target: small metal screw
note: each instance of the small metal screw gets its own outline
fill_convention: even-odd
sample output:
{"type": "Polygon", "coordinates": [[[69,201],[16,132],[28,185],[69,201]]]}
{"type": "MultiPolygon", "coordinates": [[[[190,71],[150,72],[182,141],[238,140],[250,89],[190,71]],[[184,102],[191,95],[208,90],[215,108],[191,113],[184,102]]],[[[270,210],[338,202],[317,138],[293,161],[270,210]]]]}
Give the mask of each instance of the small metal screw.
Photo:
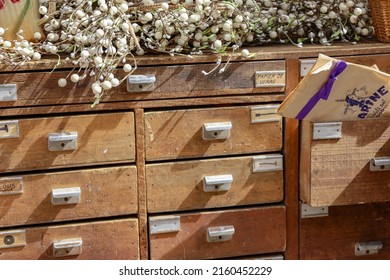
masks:
{"type": "Polygon", "coordinates": [[[4,244],[7,245],[11,245],[15,242],[15,238],[13,236],[9,235],[8,235],[4,237],[4,244]]]}
{"type": "Polygon", "coordinates": [[[218,136],[219,133],[218,132],[214,132],[213,134],[215,137],[218,136]]]}

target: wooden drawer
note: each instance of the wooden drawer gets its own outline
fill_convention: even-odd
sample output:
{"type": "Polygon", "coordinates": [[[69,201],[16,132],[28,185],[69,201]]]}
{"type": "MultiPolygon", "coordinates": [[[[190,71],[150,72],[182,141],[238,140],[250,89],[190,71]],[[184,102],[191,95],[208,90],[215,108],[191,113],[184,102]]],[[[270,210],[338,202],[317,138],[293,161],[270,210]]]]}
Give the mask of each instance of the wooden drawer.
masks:
{"type": "Polygon", "coordinates": [[[223,155],[269,152],[282,150],[282,118],[276,114],[276,107],[279,105],[264,105],[259,106],[195,109],[153,112],[145,113],[146,153],[146,161],[152,161],[156,160],[223,155]],[[206,136],[207,140],[204,139],[204,130],[207,129],[206,136]],[[266,109],[269,107],[273,109],[266,109]],[[231,126],[229,130],[228,125],[231,126]]]}
{"type": "Polygon", "coordinates": [[[101,259],[112,260],[134,260],[139,259],[139,248],[138,219],[124,219],[111,221],[84,223],[45,227],[35,227],[6,231],[0,231],[0,259],[9,260],[17,259],[21,260],[48,259],[73,259],[96,260],[101,259]]]}
{"type": "Polygon", "coordinates": [[[0,225],[7,226],[49,222],[54,221],[73,220],[98,217],[123,215],[137,213],[138,206],[137,197],[137,175],[135,166],[119,167],[57,173],[49,173],[29,175],[25,175],[18,177],[0,177],[0,197],[1,201],[0,208],[0,225]]]}
{"type": "Polygon", "coordinates": [[[300,259],[390,259],[390,204],[386,203],[376,204],[354,205],[329,207],[328,211],[329,215],[325,217],[311,218],[307,218],[301,219],[300,226],[300,259]],[[377,254],[373,249],[378,248],[378,244],[382,245],[377,254]],[[367,250],[372,254],[367,256],[367,250]],[[356,255],[355,251],[359,247],[356,255]]]}
{"type": "Polygon", "coordinates": [[[126,162],[134,162],[135,156],[135,144],[134,117],[133,113],[114,113],[110,114],[81,115],[47,118],[40,118],[0,121],[0,157],[0,172],[54,168],[73,166],[83,166],[87,165],[126,162]],[[62,137],[54,135],[55,134],[68,133],[62,137]]]}
{"type": "Polygon", "coordinates": [[[314,128],[313,123],[303,121],[301,135],[300,186],[301,198],[304,202],[312,206],[342,205],[372,202],[382,202],[390,200],[390,165],[374,168],[380,171],[371,171],[372,160],[384,157],[390,160],[390,119],[378,119],[374,120],[343,122],[340,129],[342,138],[313,140],[313,132],[323,131],[330,126],[314,128]]]}
{"type": "Polygon", "coordinates": [[[253,208],[221,211],[184,214],[179,214],[175,216],[157,216],[149,218],[150,236],[150,253],[151,259],[209,259],[256,254],[280,252],[285,250],[286,240],[286,218],[285,207],[281,206],[274,206],[272,207],[253,208]],[[209,232],[212,237],[208,240],[209,232]]]}
{"type": "MultiPolygon", "coordinates": [[[[229,65],[223,73],[218,73],[222,66],[210,75],[204,75],[202,71],[208,72],[214,68],[216,63],[152,67],[141,67],[136,70],[135,75],[155,75],[154,89],[148,89],[148,86],[142,86],[136,85],[136,89],[128,91],[126,81],[117,88],[104,95],[102,101],[146,100],[151,99],[168,99],[182,97],[199,97],[240,94],[252,94],[283,93],[285,86],[285,61],[275,61],[235,62],[229,65]]],[[[0,102],[0,107],[60,104],[83,103],[93,102],[93,96],[90,86],[94,81],[89,77],[85,80],[75,84],[68,80],[68,84],[65,88],[58,87],[58,80],[67,76],[69,72],[55,72],[51,73],[47,72],[15,73],[0,75],[0,84],[14,84],[17,88],[16,100],[0,102]]],[[[123,72],[118,75],[123,76],[123,72]]]]}
{"type": "Polygon", "coordinates": [[[148,199],[148,212],[158,212],[233,206],[275,202],[283,200],[283,160],[282,155],[274,154],[251,157],[244,157],[189,161],[168,163],[150,164],[146,168],[146,175],[148,199]]]}

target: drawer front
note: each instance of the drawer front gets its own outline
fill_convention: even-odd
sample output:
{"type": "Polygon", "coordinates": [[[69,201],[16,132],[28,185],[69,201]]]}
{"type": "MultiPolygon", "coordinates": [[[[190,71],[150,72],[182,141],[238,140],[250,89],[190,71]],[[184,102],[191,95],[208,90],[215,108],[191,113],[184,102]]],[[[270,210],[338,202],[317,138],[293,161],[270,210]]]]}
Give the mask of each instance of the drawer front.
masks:
{"type": "Polygon", "coordinates": [[[282,118],[276,114],[276,109],[267,109],[267,106],[237,107],[181,110],[173,111],[151,112],[145,114],[146,152],[146,160],[151,161],[165,159],[170,159],[196,157],[205,157],[209,156],[266,152],[277,151],[281,150],[282,146],[282,118]]]}
{"type": "Polygon", "coordinates": [[[380,119],[358,122],[343,122],[341,129],[341,139],[313,140],[313,123],[304,122],[302,127],[301,148],[301,184],[301,199],[312,206],[342,205],[375,202],[381,202],[390,201],[390,119],[380,119]],[[373,168],[374,158],[377,164],[384,164],[373,168]]]}
{"type": "MultiPolygon", "coordinates": [[[[125,80],[117,89],[108,92],[102,97],[102,101],[146,100],[151,99],[167,99],[181,97],[199,97],[240,94],[284,93],[286,75],[284,61],[263,61],[261,62],[235,62],[228,65],[223,73],[218,73],[224,64],[209,75],[204,75],[202,71],[208,72],[217,66],[215,63],[209,64],[151,67],[140,67],[133,73],[137,75],[153,75],[155,80],[152,85],[132,84],[127,85],[125,80]]],[[[16,98],[6,98],[0,102],[0,107],[19,106],[70,104],[92,102],[94,97],[90,88],[94,80],[89,76],[84,80],[75,84],[68,80],[68,85],[64,87],[58,87],[58,80],[67,76],[69,72],[38,72],[33,73],[26,73],[4,74],[0,75],[0,84],[15,85],[17,90],[16,98]]],[[[119,76],[123,76],[122,70],[119,76]]]]}
{"type": "Polygon", "coordinates": [[[328,211],[329,215],[325,217],[311,218],[307,218],[301,219],[300,226],[300,259],[390,259],[390,237],[389,233],[390,227],[390,204],[386,203],[380,203],[378,204],[354,205],[329,207],[328,211]]]}
{"type": "Polygon", "coordinates": [[[6,121],[0,121],[0,172],[54,168],[73,166],[82,166],[86,165],[125,162],[134,162],[135,154],[134,118],[133,113],[118,113],[114,114],[86,115],[63,117],[26,119],[6,121]]]}
{"type": "Polygon", "coordinates": [[[85,223],[57,226],[19,229],[14,231],[0,231],[0,259],[9,260],[59,259],[110,260],[134,260],[139,259],[138,219],[125,219],[112,221],[85,223]]]}
{"type": "Polygon", "coordinates": [[[151,259],[207,259],[222,258],[246,255],[280,252],[285,250],[286,238],[286,220],[285,207],[281,206],[268,207],[221,211],[186,214],[182,214],[175,216],[161,216],[149,217],[150,235],[150,253],[151,259]]]}
{"type": "Polygon", "coordinates": [[[148,212],[157,212],[234,206],[237,205],[248,205],[271,202],[281,201],[283,198],[283,160],[281,155],[268,156],[263,156],[230,158],[206,160],[201,160],[169,163],[149,164],[146,168],[146,173],[148,200],[148,212]],[[265,170],[257,169],[258,166],[266,166],[265,170]]]}
{"type": "Polygon", "coordinates": [[[84,219],[89,218],[121,215],[137,213],[137,192],[136,167],[120,167],[56,173],[51,173],[32,175],[25,175],[18,177],[0,177],[0,198],[2,202],[0,206],[0,225],[7,226],[50,222],[56,221],[84,219]]]}

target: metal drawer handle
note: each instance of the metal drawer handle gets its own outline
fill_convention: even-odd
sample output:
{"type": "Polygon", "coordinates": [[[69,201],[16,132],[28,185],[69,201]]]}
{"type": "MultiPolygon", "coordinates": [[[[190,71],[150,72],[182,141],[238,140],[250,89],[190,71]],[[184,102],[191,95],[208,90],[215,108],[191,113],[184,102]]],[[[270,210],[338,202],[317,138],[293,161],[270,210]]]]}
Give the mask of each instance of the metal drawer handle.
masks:
{"type": "Polygon", "coordinates": [[[370,161],[370,170],[373,171],[386,171],[390,170],[390,157],[377,157],[379,158],[375,158],[370,161]]]}
{"type": "Polygon", "coordinates": [[[22,247],[26,246],[26,234],[25,230],[14,230],[12,231],[8,231],[0,232],[0,249],[9,248],[22,247]]]}
{"type": "Polygon", "coordinates": [[[15,101],[17,100],[17,85],[15,84],[2,84],[4,85],[0,85],[0,102],[15,101]]]}
{"type": "Polygon", "coordinates": [[[204,177],[203,182],[203,188],[204,192],[219,192],[228,191],[230,188],[233,181],[233,177],[230,173],[225,175],[207,176],[204,177]]]}
{"type": "Polygon", "coordinates": [[[383,248],[383,243],[380,241],[373,241],[369,242],[360,242],[355,244],[355,255],[358,256],[368,255],[377,254],[379,253],[379,250],[383,248]]]}
{"type": "Polygon", "coordinates": [[[82,245],[83,243],[82,238],[70,238],[72,239],[54,240],[53,243],[53,253],[54,257],[62,257],[67,256],[80,255],[82,252],[82,245]]]}
{"type": "Polygon", "coordinates": [[[77,147],[77,140],[78,136],[77,132],[66,132],[62,133],[53,133],[49,134],[48,139],[48,147],[49,151],[58,151],[75,150],[77,147]]]}
{"type": "Polygon", "coordinates": [[[153,74],[148,74],[144,75],[129,75],[128,79],[127,80],[127,91],[132,93],[135,92],[149,92],[154,90],[155,88],[156,76],[153,74]]]}
{"type": "Polygon", "coordinates": [[[232,128],[232,124],[229,120],[229,122],[223,122],[205,123],[203,126],[203,135],[202,135],[204,140],[209,140],[228,139],[230,136],[230,131],[232,128]]]}
{"type": "Polygon", "coordinates": [[[211,227],[207,228],[207,242],[213,243],[214,242],[223,242],[231,240],[235,232],[234,226],[228,225],[230,226],[211,227]]]}
{"type": "Polygon", "coordinates": [[[76,204],[80,202],[81,191],[80,187],[76,187],[72,188],[53,189],[51,193],[51,200],[53,205],[61,205],[76,204]]]}
{"type": "Polygon", "coordinates": [[[18,120],[14,120],[12,121],[1,121],[0,124],[0,139],[14,138],[18,138],[19,136],[19,124],[18,120]]]}

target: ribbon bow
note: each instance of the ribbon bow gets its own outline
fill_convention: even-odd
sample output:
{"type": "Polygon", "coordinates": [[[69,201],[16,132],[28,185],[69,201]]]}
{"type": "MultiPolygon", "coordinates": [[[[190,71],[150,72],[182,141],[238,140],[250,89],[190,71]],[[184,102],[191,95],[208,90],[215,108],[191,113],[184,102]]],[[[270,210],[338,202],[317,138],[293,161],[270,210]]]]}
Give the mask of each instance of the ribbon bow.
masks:
{"type": "Polygon", "coordinates": [[[310,112],[321,99],[326,100],[328,99],[333,87],[334,82],[335,82],[340,74],[344,71],[347,66],[347,63],[343,61],[339,60],[338,60],[334,68],[331,72],[327,81],[321,88],[307,103],[301,110],[296,117],[296,119],[303,120],[310,112]]]}

